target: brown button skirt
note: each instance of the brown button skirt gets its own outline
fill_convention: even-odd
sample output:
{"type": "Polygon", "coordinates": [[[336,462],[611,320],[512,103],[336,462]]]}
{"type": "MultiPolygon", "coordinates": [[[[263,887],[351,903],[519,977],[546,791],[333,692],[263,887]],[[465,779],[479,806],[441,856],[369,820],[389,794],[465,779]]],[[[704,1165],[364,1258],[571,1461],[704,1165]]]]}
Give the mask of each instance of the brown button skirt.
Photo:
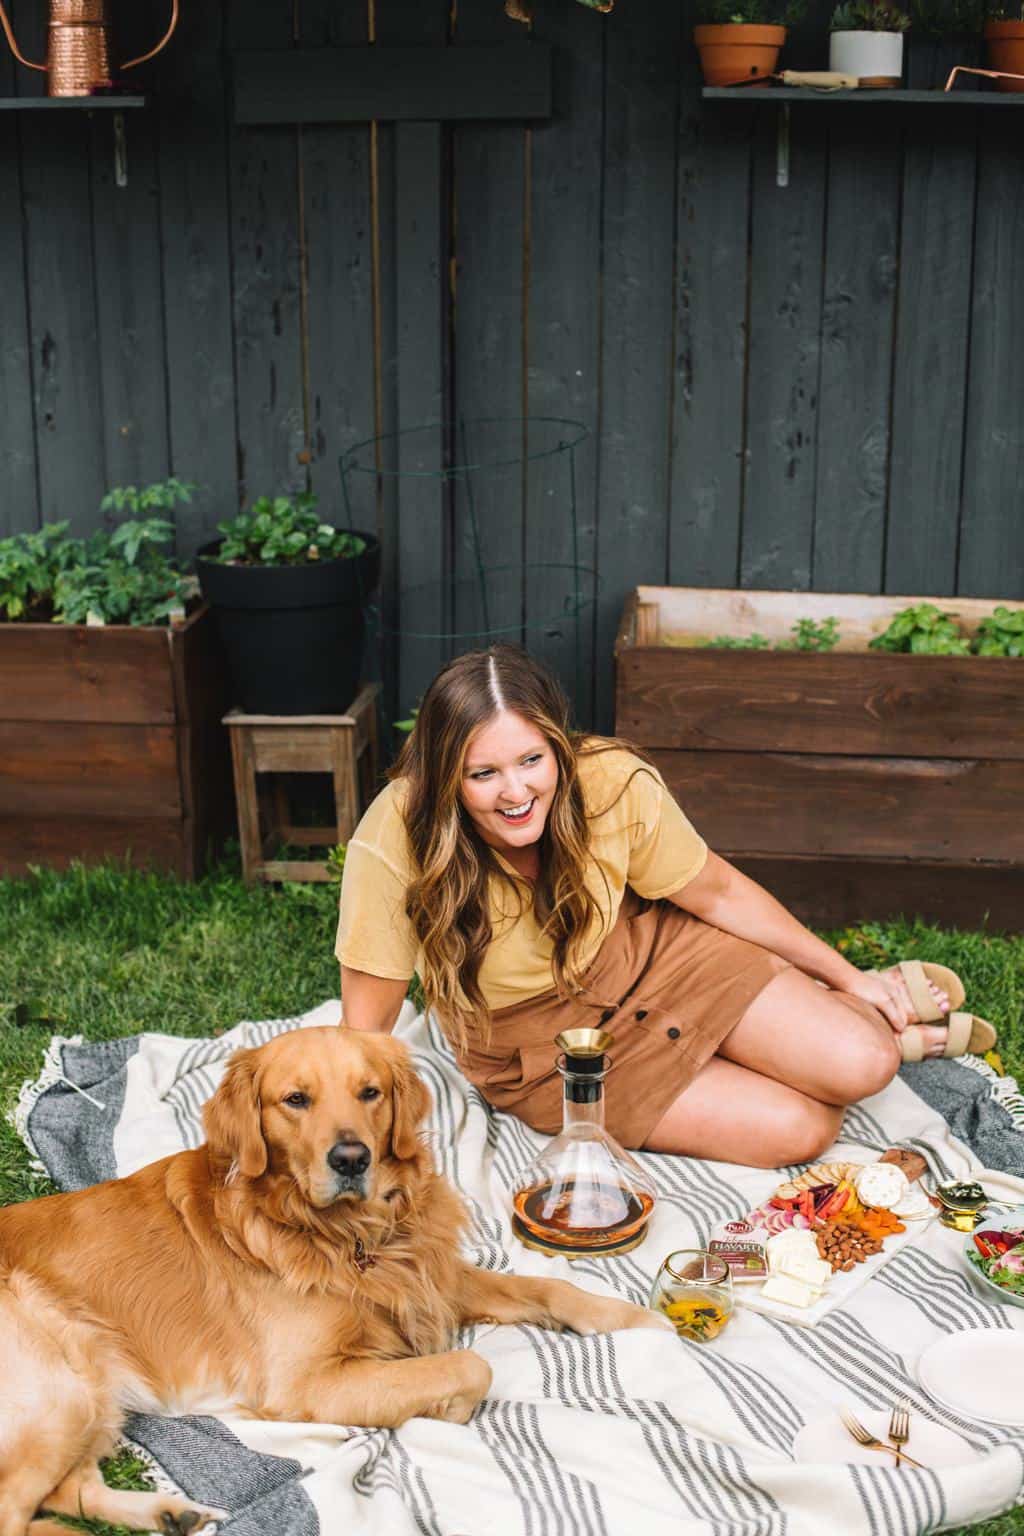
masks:
{"type": "Polygon", "coordinates": [[[646,902],[627,888],[617,920],[585,975],[582,993],[568,1000],[553,990],[493,1013],[490,1040],[472,1040],[467,1051],[458,1053],[460,1069],[494,1107],[514,1114],[536,1130],[552,1135],[562,1128],[563,1085],[555,1066],[555,1035],[568,1028],[603,1025],[615,1038],[609,1053],[613,1068],[606,1082],[606,1126],[623,1146],[640,1149],[671,1105],[713,1055],[761,990],[790,963],[757,945],[725,933],[666,901],[646,902]]]}

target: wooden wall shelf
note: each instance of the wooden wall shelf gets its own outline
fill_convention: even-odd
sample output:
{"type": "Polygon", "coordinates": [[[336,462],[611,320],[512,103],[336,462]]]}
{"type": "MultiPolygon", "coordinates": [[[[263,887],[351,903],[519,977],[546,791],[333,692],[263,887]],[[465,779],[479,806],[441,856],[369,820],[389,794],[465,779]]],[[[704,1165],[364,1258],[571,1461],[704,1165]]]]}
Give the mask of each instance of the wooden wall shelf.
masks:
{"type": "Polygon", "coordinates": [[[795,102],[834,103],[858,103],[864,105],[922,105],[1003,106],[1024,105],[1024,93],[989,91],[955,90],[947,93],[941,90],[881,89],[823,91],[802,87],[702,87],[702,97],[707,100],[723,101],[728,100],[758,104],[795,102]]]}

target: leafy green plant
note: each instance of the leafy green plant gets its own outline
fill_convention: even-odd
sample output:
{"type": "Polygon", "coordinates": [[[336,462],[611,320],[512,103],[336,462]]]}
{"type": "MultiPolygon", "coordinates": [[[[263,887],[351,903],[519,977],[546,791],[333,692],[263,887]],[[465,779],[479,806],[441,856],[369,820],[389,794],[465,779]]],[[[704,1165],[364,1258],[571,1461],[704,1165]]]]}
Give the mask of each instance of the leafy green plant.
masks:
{"type": "Polygon", "coordinates": [[[406,735],[412,731],[416,723],[419,711],[418,707],[412,709],[410,717],[392,722],[393,728],[406,735]]]}
{"type": "Polygon", "coordinates": [[[331,847],[325,862],[329,877],[333,881],[340,882],[343,875],[347,844],[340,843],[331,847]]]}
{"type": "Polygon", "coordinates": [[[986,656],[1024,657],[1024,610],[1011,610],[1001,604],[995,609],[993,614],[979,623],[972,646],[974,654],[986,656]]]}
{"type": "Polygon", "coordinates": [[[869,642],[869,648],[890,652],[919,654],[968,655],[970,651],[969,643],[956,624],[955,615],[944,613],[933,604],[925,603],[909,607],[896,614],[887,629],[869,642]]]}
{"type": "Polygon", "coordinates": [[[861,30],[902,33],[910,27],[910,16],[890,0],[845,0],[834,9],[830,24],[830,31],[857,31],[861,30]]]}
{"type": "Polygon", "coordinates": [[[316,512],[317,497],[312,493],[300,493],[293,496],[261,497],[254,502],[250,510],[217,525],[223,539],[215,559],[222,563],[249,565],[296,565],[356,556],[365,549],[365,541],[357,535],[321,521],[316,512]]]}
{"type": "Polygon", "coordinates": [[[0,615],[9,620],[44,622],[52,618],[53,608],[52,594],[58,575],[76,558],[79,542],[67,536],[67,521],[46,525],[36,532],[11,536],[0,541],[0,615]]]}
{"type": "Polygon", "coordinates": [[[709,24],[742,24],[796,26],[806,13],[806,0],[705,0],[698,11],[698,21],[709,24]]]}
{"type": "Polygon", "coordinates": [[[764,650],[769,648],[769,642],[764,636],[756,633],[746,637],[719,636],[707,641],[707,648],[738,650],[764,650]]]}
{"type": "MultiPolygon", "coordinates": [[[[175,536],[172,522],[162,517],[134,517],[109,530],[102,529],[85,538],[69,536],[67,522],[48,525],[41,530],[0,541],[0,615],[15,621],[144,625],[161,624],[184,614],[187,602],[195,593],[195,582],[172,563],[165,548],[175,536]]],[[[102,500],[101,511],[127,510],[139,513],[155,508],[168,509],[191,498],[192,486],[172,479],[139,490],[132,486],[114,488],[102,500]]]]}
{"type": "Polygon", "coordinates": [[[778,650],[794,650],[808,652],[824,652],[832,650],[839,642],[839,622],[837,618],[830,616],[819,622],[811,618],[798,619],[791,628],[792,640],[780,642],[774,649],[778,650]]]}

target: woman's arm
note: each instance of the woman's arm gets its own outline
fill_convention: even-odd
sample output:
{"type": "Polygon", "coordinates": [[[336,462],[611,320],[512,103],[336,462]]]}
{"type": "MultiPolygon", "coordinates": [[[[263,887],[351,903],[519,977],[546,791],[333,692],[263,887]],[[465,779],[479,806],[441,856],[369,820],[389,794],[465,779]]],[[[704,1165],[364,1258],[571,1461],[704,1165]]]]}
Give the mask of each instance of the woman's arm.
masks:
{"type": "Polygon", "coordinates": [[[666,898],[709,924],[766,948],[829,986],[862,997],[880,1010],[895,1030],[901,1031],[912,1017],[905,1006],[897,988],[883,978],[860,971],[824,941],[814,935],[762,887],[710,850],[704,868],[684,888],[666,898]]]}
{"type": "Polygon", "coordinates": [[[380,977],[341,965],[342,1023],[346,1027],[368,1032],[391,1033],[408,990],[408,982],[380,977]]]}

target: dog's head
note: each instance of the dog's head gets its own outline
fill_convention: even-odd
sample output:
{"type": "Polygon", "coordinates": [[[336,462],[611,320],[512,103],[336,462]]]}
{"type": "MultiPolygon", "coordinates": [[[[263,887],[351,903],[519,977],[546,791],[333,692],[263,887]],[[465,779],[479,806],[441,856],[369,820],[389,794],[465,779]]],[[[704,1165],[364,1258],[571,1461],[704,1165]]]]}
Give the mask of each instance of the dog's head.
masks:
{"type": "Polygon", "coordinates": [[[255,1179],[266,1173],[290,1174],[311,1206],[321,1210],[340,1200],[363,1201],[374,1197],[383,1163],[415,1159],[422,1151],[417,1131],[430,1105],[427,1090],[414,1071],[406,1047],[389,1036],[331,1027],[300,1029],[277,1037],[262,1047],[235,1052],[223,1080],[203,1111],[210,1152],[246,1178],[255,1179]]]}

